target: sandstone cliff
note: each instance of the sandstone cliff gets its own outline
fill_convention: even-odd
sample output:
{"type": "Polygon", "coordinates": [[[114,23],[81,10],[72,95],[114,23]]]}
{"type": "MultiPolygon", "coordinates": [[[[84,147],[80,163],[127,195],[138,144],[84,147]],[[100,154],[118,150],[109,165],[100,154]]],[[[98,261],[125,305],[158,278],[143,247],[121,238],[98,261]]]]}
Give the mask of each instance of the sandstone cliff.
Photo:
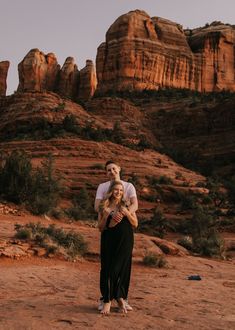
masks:
{"type": "Polygon", "coordinates": [[[38,49],[31,49],[29,52],[18,66],[19,78],[18,92],[33,92],[54,91],[61,95],[75,100],[76,98],[89,99],[94,93],[96,86],[96,73],[92,61],[87,61],[86,67],[79,72],[79,71],[72,57],[68,57],[61,69],[57,61],[56,57],[52,52],[46,55],[38,49]]]}
{"type": "Polygon", "coordinates": [[[4,96],[6,95],[7,83],[6,84],[7,75],[10,63],[8,62],[10,61],[3,61],[1,62],[0,63],[0,96],[4,96]]]}
{"type": "Polygon", "coordinates": [[[23,91],[37,91],[39,92],[47,90],[53,90],[60,68],[57,62],[57,60],[54,54],[50,53],[46,55],[38,49],[32,49],[18,65],[19,78],[19,82],[18,91],[22,92],[23,91]]]}
{"type": "Polygon", "coordinates": [[[80,71],[80,77],[79,92],[78,96],[80,99],[84,99],[86,100],[92,97],[93,96],[96,89],[97,83],[96,73],[95,68],[92,61],[91,60],[87,60],[86,62],[86,66],[82,69],[80,71]]]}
{"type": "Polygon", "coordinates": [[[58,94],[74,99],[77,95],[77,93],[79,85],[79,71],[74,61],[74,58],[70,57],[68,57],[59,73],[58,92],[58,94]]]}
{"type": "Polygon", "coordinates": [[[234,66],[235,60],[234,54],[235,34],[235,29],[231,26],[220,24],[213,25],[203,28],[187,31],[185,32],[179,24],[157,17],[150,18],[148,14],[143,11],[135,10],[119,17],[111,26],[106,34],[106,41],[99,46],[96,61],[98,84],[98,91],[103,92],[114,89],[117,90],[132,90],[155,89],[168,87],[179,88],[186,88],[199,91],[216,91],[224,89],[235,90],[234,66]]]}

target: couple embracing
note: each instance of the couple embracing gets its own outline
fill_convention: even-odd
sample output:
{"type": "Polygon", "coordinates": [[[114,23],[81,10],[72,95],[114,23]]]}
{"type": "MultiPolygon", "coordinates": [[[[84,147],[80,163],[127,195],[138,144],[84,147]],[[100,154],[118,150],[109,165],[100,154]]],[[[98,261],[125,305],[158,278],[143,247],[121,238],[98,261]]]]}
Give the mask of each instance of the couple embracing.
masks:
{"type": "Polygon", "coordinates": [[[131,270],[132,254],[134,239],[133,228],[138,227],[138,221],[135,213],[138,208],[138,202],[135,187],[130,183],[120,179],[120,174],[121,168],[115,161],[109,161],[105,163],[106,174],[110,181],[100,184],[97,190],[95,202],[95,209],[98,213],[98,227],[101,232],[101,248],[100,252],[101,256],[100,285],[101,297],[98,309],[101,313],[105,315],[110,313],[111,304],[112,300],[116,300],[120,311],[126,313],[132,309],[127,300],[130,280],[131,270]]]}

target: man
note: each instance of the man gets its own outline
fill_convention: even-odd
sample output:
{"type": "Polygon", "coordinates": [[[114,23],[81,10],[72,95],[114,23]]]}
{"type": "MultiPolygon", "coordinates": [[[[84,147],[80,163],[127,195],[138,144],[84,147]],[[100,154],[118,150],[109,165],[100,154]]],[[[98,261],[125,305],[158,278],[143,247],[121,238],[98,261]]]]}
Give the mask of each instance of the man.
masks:
{"type": "MultiPolygon", "coordinates": [[[[100,203],[105,197],[110,185],[111,181],[121,181],[124,187],[124,197],[127,202],[129,211],[133,213],[137,211],[138,207],[138,202],[135,188],[132,183],[121,180],[120,177],[121,167],[114,161],[110,160],[106,162],[105,167],[106,173],[109,181],[99,184],[96,194],[95,203],[94,207],[96,212],[98,212],[100,203]]],[[[123,215],[120,211],[114,215],[116,221],[121,221],[123,215]]],[[[125,302],[125,307],[127,311],[132,311],[132,307],[129,305],[127,299],[125,302]]],[[[103,300],[104,299],[100,298],[100,302],[98,308],[100,312],[103,308],[103,300]]],[[[100,280],[101,292],[102,290],[102,268],[101,266],[100,276],[100,280]]]]}

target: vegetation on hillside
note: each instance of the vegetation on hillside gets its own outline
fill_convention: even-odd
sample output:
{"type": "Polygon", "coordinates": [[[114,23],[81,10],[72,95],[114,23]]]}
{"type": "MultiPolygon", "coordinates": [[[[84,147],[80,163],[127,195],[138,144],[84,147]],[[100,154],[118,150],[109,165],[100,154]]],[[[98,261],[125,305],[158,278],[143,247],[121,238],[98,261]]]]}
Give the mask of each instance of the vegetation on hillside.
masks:
{"type": "Polygon", "coordinates": [[[16,224],[15,227],[16,233],[15,237],[18,239],[26,240],[46,249],[48,255],[58,253],[60,248],[63,248],[68,257],[73,259],[79,256],[83,256],[87,251],[87,244],[84,240],[82,235],[73,231],[65,231],[64,229],[58,228],[53,224],[46,227],[39,223],[29,223],[25,225],[16,224]]]}
{"type": "Polygon", "coordinates": [[[23,151],[13,151],[10,155],[3,158],[1,162],[0,171],[0,196],[5,200],[19,204],[24,204],[33,214],[41,214],[46,213],[55,207],[63,190],[59,179],[54,175],[53,164],[53,159],[49,154],[48,158],[43,161],[40,167],[33,169],[29,156],[23,151]]]}

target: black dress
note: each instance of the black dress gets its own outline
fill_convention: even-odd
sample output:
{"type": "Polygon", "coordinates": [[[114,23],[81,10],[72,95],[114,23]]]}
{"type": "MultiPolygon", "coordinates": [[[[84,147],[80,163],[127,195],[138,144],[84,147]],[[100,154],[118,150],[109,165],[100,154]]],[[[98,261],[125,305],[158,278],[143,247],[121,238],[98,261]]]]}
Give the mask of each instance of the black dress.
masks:
{"type": "Polygon", "coordinates": [[[104,303],[111,301],[113,299],[118,299],[120,298],[127,299],[129,287],[131,271],[132,253],[134,241],[134,235],[132,226],[126,217],[123,217],[122,221],[115,226],[110,228],[108,227],[112,216],[108,216],[106,229],[101,233],[101,260],[100,283],[100,288],[104,303]]]}

